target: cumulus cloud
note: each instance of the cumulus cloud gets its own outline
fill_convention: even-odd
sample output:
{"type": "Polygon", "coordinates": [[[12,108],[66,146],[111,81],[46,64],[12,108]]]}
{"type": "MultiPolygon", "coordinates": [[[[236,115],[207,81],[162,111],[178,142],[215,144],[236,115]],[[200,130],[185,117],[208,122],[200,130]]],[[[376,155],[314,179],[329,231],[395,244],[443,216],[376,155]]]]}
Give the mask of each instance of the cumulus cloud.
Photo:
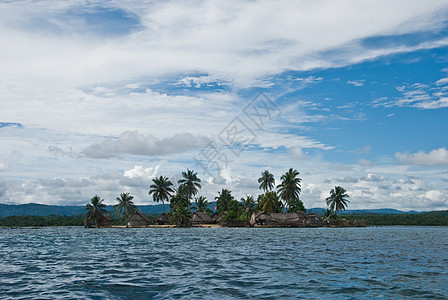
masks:
{"type": "Polygon", "coordinates": [[[294,147],[289,150],[293,158],[300,160],[307,158],[301,147],[294,147]]]}
{"type": "Polygon", "coordinates": [[[108,137],[103,141],[92,145],[86,148],[82,153],[84,155],[91,158],[109,158],[121,154],[127,154],[148,156],[161,155],[184,152],[204,146],[208,141],[208,139],[204,137],[199,137],[188,133],[176,134],[170,137],[160,139],[152,135],[145,136],[140,134],[137,132],[130,132],[128,131],[123,133],[118,137],[108,137]]]}
{"type": "Polygon", "coordinates": [[[413,154],[408,152],[403,153],[397,152],[394,157],[401,163],[417,165],[444,165],[448,164],[448,150],[444,148],[435,149],[427,153],[423,151],[418,152],[413,154]]]}
{"type": "Polygon", "coordinates": [[[130,178],[136,178],[140,177],[148,179],[151,179],[157,176],[158,172],[160,168],[160,164],[154,167],[144,168],[143,166],[137,165],[132,169],[128,170],[124,172],[124,176],[130,178]]]}

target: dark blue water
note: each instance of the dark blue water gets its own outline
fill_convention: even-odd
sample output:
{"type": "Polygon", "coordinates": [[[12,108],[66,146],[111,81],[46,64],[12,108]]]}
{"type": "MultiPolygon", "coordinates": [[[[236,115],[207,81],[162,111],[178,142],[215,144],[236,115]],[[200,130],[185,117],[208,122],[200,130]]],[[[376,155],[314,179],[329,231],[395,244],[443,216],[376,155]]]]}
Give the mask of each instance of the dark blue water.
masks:
{"type": "Polygon", "coordinates": [[[193,228],[91,229],[62,227],[35,229],[0,229],[0,299],[31,299],[78,298],[89,299],[171,299],[175,298],[194,299],[298,299],[394,299],[398,298],[437,299],[448,299],[448,228],[434,227],[327,228],[292,228],[288,229],[248,228],[193,228]]]}

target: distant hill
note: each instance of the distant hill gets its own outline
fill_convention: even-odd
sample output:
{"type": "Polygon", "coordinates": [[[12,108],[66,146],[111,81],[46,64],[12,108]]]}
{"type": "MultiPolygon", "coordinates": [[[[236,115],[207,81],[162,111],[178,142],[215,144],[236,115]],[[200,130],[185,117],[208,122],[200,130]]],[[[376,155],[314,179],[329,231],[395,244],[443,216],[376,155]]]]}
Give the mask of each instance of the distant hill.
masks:
{"type": "MultiPolygon", "coordinates": [[[[373,209],[351,210],[346,210],[339,213],[337,214],[344,215],[366,214],[379,214],[383,215],[392,214],[411,214],[420,213],[416,211],[402,211],[394,209],[383,208],[381,209],[373,209]]],[[[308,214],[310,212],[317,213],[318,215],[322,215],[326,213],[326,208],[313,208],[311,209],[307,209],[308,214]]]]}
{"type": "MultiPolygon", "coordinates": [[[[31,204],[14,205],[0,204],[0,217],[13,216],[33,215],[34,216],[45,216],[54,215],[69,216],[80,215],[85,214],[85,206],[64,206],[48,205],[31,203],[31,204]]],[[[146,214],[161,214],[163,211],[162,204],[155,205],[140,205],[136,207],[146,214]]],[[[108,206],[105,210],[113,211],[113,206],[108,206]]],[[[169,212],[169,205],[165,205],[165,209],[169,212]]]]}
{"type": "MultiPolygon", "coordinates": [[[[14,205],[0,204],[0,217],[29,215],[38,216],[47,216],[51,215],[72,216],[85,214],[85,206],[60,206],[31,203],[31,204],[14,205]]],[[[340,214],[401,214],[406,213],[410,214],[415,213],[419,213],[414,211],[406,212],[393,209],[368,209],[364,210],[348,210],[340,214]]],[[[162,204],[157,204],[155,205],[137,205],[138,209],[147,214],[157,215],[163,212],[162,204]]],[[[321,215],[325,213],[327,209],[321,208],[313,208],[307,210],[308,214],[310,211],[321,215]]],[[[216,202],[212,202],[209,206],[210,209],[214,211],[214,207],[216,206],[216,202]]],[[[112,205],[105,208],[109,211],[113,210],[112,205]]],[[[169,212],[169,205],[165,204],[166,212],[169,212]]]]}

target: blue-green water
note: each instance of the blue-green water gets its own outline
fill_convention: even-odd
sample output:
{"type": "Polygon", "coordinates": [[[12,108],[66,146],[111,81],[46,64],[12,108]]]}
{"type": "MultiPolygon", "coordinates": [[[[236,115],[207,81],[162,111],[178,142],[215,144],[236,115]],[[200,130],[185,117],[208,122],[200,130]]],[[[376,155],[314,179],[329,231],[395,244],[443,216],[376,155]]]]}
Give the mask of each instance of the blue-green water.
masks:
{"type": "Polygon", "coordinates": [[[35,229],[0,229],[0,299],[30,299],[79,298],[110,299],[231,299],[235,298],[246,299],[381,299],[414,298],[448,299],[448,228],[434,227],[327,228],[193,228],[91,229],[62,227],[35,229]]]}

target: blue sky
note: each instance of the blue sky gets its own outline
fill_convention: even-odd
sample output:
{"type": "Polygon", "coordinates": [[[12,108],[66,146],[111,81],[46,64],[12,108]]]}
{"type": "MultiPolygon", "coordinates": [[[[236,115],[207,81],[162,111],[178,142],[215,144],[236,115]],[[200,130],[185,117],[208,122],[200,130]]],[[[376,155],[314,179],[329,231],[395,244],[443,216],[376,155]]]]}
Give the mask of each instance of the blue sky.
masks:
{"type": "Polygon", "coordinates": [[[188,168],[197,170],[203,181],[202,194],[211,201],[223,187],[230,189],[236,197],[259,194],[257,179],[263,170],[269,169],[277,179],[291,167],[299,171],[303,180],[302,197],[306,207],[324,207],[329,190],[338,184],[346,188],[351,200],[350,208],[393,208],[407,210],[448,209],[448,157],[446,128],[448,112],[448,3],[444,1],[330,1],[277,1],[198,1],[193,5],[180,1],[147,2],[66,1],[56,4],[51,1],[17,1],[0,4],[0,37],[4,43],[0,51],[0,203],[41,203],[63,205],[84,205],[97,193],[111,205],[122,191],[131,192],[137,204],[154,204],[147,192],[153,176],[164,175],[175,181],[188,168]],[[248,113],[253,105],[270,105],[272,114],[264,117],[262,126],[248,113]],[[238,145],[226,139],[233,128],[245,129],[238,145]],[[204,169],[204,162],[213,165],[215,169],[204,169]]]}

